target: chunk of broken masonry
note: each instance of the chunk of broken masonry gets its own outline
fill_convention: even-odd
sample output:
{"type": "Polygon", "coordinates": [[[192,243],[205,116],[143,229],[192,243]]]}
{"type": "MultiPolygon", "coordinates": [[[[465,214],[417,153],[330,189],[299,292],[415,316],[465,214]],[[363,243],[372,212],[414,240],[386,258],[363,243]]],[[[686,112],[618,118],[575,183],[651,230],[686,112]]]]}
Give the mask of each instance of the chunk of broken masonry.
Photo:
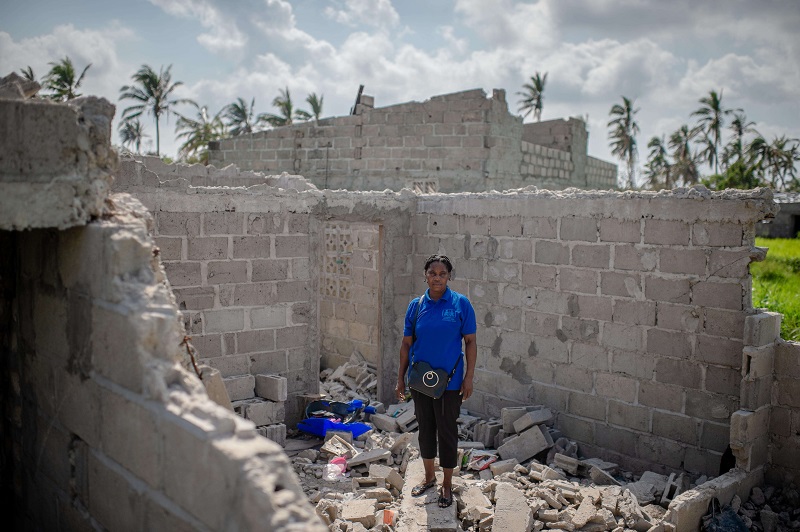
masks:
{"type": "Polygon", "coordinates": [[[538,426],[534,426],[515,437],[507,440],[497,449],[502,459],[516,458],[519,462],[523,462],[531,458],[540,452],[550,447],[553,444],[548,444],[547,440],[538,426]]]}

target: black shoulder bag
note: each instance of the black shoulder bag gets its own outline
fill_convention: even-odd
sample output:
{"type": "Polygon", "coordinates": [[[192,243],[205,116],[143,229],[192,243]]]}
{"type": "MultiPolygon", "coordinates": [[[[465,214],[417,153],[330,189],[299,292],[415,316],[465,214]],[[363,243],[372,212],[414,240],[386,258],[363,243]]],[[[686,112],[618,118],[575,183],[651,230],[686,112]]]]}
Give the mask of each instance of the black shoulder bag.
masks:
{"type": "Polygon", "coordinates": [[[435,399],[441,398],[445,391],[457,368],[460,361],[460,356],[456,361],[455,365],[449,375],[444,369],[432,368],[429,363],[422,361],[413,362],[413,347],[416,340],[416,323],[421,307],[423,295],[419,299],[412,327],[412,342],[410,360],[411,364],[408,376],[408,387],[411,389],[435,399]]]}

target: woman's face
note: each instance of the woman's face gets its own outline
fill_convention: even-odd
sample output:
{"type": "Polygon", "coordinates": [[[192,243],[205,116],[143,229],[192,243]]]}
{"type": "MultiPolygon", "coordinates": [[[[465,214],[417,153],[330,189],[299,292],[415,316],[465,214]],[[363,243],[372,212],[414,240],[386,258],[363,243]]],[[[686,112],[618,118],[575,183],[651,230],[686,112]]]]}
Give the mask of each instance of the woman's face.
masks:
{"type": "Polygon", "coordinates": [[[429,266],[425,273],[426,281],[431,292],[435,294],[439,294],[444,293],[450,276],[450,272],[448,272],[447,268],[442,262],[432,262],[429,266]]]}

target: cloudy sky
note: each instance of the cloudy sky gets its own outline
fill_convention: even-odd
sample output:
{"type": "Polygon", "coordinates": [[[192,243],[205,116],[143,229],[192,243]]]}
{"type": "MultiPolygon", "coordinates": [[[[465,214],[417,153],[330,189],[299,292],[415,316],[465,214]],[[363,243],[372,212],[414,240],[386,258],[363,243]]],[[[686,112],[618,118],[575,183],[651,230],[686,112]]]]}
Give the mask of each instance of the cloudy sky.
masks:
{"type": "MultiPolygon", "coordinates": [[[[471,88],[506,88],[510,110],[517,113],[520,87],[536,72],[549,73],[544,94],[543,120],[572,116],[588,117],[591,155],[612,161],[607,138],[608,111],[623,95],[636,100],[641,160],[645,159],[648,138],[669,133],[695,120],[689,116],[709,90],[723,90],[723,106],[743,109],[762,134],[800,136],[800,0],[163,0],[24,0],[4,3],[0,11],[0,74],[31,65],[38,77],[46,73],[49,62],[68,55],[79,68],[91,63],[82,92],[104,96],[122,109],[127,103],[118,101],[119,89],[143,63],[156,68],[172,65],[173,79],[184,83],[177,96],[191,98],[215,112],[238,97],[255,98],[257,112],[273,112],[271,103],[279,88],[289,87],[294,101],[301,104],[310,91],[324,95],[324,116],[347,115],[361,83],[380,107],[471,88]]],[[[176,154],[173,118],[162,129],[162,153],[176,154]]],[[[147,132],[154,138],[155,124],[146,120],[147,132]]]]}

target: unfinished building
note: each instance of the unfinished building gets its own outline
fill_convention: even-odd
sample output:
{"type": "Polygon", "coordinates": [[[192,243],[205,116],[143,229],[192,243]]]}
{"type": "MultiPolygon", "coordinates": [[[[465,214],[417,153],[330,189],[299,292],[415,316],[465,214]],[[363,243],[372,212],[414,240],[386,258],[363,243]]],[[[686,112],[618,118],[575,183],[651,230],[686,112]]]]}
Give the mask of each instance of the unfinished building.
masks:
{"type": "Polygon", "coordinates": [[[300,418],[305,396],[318,393],[320,367],[334,367],[356,354],[378,368],[378,397],[388,402],[396,377],[402,320],[409,300],[424,290],[421,268],[426,255],[446,252],[455,264],[453,288],[470,296],[479,320],[475,393],[464,406],[477,416],[498,416],[504,407],[543,403],[555,414],[555,426],[579,445],[583,454],[615,461],[630,469],[717,475],[725,448],[732,448],[737,467],[694,494],[688,492],[670,518],[679,531],[695,529],[712,496],[724,502],[764,482],[780,484],[800,477],[800,346],[779,339],[779,315],[751,308],[749,263],[765,253],[754,246],[755,224],[777,211],[769,190],[710,192],[700,188],[653,193],[519,191],[420,195],[410,192],[320,191],[299,176],[270,177],[238,169],[164,164],[155,157],[118,161],[109,141],[113,105],[88,97],[67,105],[19,99],[0,101],[4,133],[0,139],[0,239],[3,248],[0,341],[3,351],[3,474],[19,527],[51,529],[323,529],[279,445],[259,436],[256,425],[210,401],[200,380],[193,375],[183,334],[191,335],[199,360],[218,370],[232,400],[256,399],[257,375],[276,374],[288,379],[284,419],[269,426],[291,426],[300,418]]]}
{"type": "Polygon", "coordinates": [[[211,143],[209,147],[210,163],[220,167],[234,164],[241,169],[273,174],[287,172],[304,176],[320,189],[377,190],[409,188],[423,193],[504,190],[530,186],[558,190],[573,187],[584,189],[616,189],[617,166],[587,155],[588,134],[583,120],[576,118],[523,124],[522,118],[509,113],[504,90],[495,90],[489,99],[481,88],[434,97],[424,102],[411,102],[375,109],[373,96],[361,96],[352,115],[286,126],[211,143]]]}

